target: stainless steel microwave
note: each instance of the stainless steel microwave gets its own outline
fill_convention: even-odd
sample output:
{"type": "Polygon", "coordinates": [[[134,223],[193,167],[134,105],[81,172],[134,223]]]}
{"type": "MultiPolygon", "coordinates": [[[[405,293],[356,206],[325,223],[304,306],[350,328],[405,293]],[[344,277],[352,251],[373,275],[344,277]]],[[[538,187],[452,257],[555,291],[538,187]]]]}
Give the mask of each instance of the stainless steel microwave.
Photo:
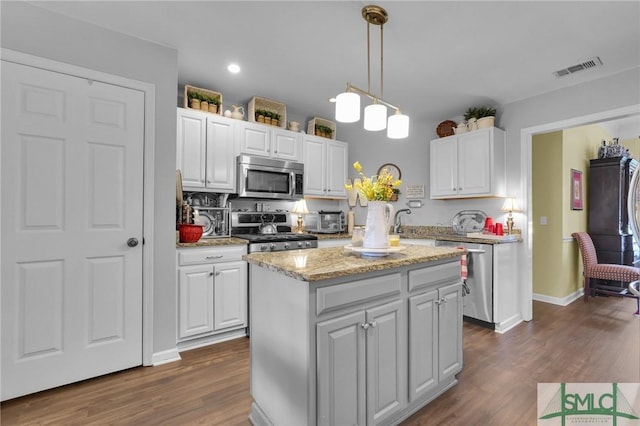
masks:
{"type": "Polygon", "coordinates": [[[303,198],[304,164],[290,161],[253,156],[241,155],[237,157],[237,188],[239,197],[264,198],[290,200],[295,200],[303,198]]]}

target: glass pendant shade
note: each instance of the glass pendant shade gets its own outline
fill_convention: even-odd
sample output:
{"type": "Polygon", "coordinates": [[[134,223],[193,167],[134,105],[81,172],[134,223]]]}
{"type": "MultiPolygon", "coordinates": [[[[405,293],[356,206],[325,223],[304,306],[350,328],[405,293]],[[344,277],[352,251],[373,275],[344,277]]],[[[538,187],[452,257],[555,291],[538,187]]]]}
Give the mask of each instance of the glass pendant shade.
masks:
{"type": "Polygon", "coordinates": [[[378,131],[386,129],[387,119],[387,106],[380,104],[373,104],[366,107],[364,111],[364,129],[370,131],[378,131]]]}
{"type": "Polygon", "coordinates": [[[408,137],[409,131],[409,117],[398,112],[388,118],[387,133],[387,137],[394,139],[402,139],[408,137]]]}
{"type": "Polygon", "coordinates": [[[358,94],[351,92],[343,92],[336,96],[335,111],[335,119],[339,122],[350,123],[357,122],[360,118],[360,97],[358,94]]]}

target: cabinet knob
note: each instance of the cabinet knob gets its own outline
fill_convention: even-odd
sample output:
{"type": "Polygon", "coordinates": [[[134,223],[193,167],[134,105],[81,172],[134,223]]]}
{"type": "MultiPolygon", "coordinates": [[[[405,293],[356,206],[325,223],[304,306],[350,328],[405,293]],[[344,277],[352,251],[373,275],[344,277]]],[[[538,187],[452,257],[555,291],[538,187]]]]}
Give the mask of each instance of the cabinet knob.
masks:
{"type": "Polygon", "coordinates": [[[215,273],[211,272],[210,271],[209,276],[213,276],[214,274],[215,273]]]}
{"type": "Polygon", "coordinates": [[[362,323],[361,326],[364,330],[367,330],[369,327],[370,326],[369,323],[362,323]]]}
{"type": "Polygon", "coordinates": [[[378,327],[377,326],[377,322],[374,320],[373,320],[369,322],[370,326],[374,328],[378,327]]]}
{"type": "Polygon", "coordinates": [[[221,273],[218,271],[216,271],[215,274],[215,276],[219,276],[221,273]]]}
{"type": "Polygon", "coordinates": [[[459,186],[458,191],[461,191],[463,189],[460,187],[459,186]]]}

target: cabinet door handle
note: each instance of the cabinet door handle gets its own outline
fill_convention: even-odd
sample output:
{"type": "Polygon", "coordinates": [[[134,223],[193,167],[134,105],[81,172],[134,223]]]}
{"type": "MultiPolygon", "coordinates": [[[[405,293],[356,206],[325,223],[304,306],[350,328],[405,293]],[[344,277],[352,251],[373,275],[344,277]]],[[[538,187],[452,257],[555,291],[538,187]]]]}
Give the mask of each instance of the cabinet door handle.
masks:
{"type": "Polygon", "coordinates": [[[361,326],[364,330],[367,330],[369,327],[370,326],[369,323],[362,323],[361,326]]]}
{"type": "Polygon", "coordinates": [[[216,271],[215,274],[215,276],[219,276],[221,273],[222,272],[216,271]]]}
{"type": "Polygon", "coordinates": [[[462,188],[460,187],[459,186],[458,191],[462,191],[462,188]]]}
{"type": "Polygon", "coordinates": [[[442,301],[441,299],[437,299],[433,302],[437,305],[439,305],[443,302],[442,301]]]}
{"type": "Polygon", "coordinates": [[[210,271],[209,276],[213,276],[214,274],[215,273],[211,272],[210,271]]]}
{"type": "Polygon", "coordinates": [[[225,255],[217,255],[213,256],[206,256],[206,259],[219,259],[223,257],[225,255]]]}
{"type": "Polygon", "coordinates": [[[369,322],[370,326],[374,328],[378,327],[377,326],[377,322],[374,320],[373,320],[369,322]]]}
{"type": "Polygon", "coordinates": [[[443,297],[440,299],[441,303],[447,303],[447,299],[444,297],[443,297]]]}

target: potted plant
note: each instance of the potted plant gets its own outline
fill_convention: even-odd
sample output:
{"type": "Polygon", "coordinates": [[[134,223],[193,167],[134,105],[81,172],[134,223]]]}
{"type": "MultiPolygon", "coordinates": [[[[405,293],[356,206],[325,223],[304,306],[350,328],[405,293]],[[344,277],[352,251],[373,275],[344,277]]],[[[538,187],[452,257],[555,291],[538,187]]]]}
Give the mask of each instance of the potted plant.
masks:
{"type": "Polygon", "coordinates": [[[467,122],[467,127],[471,130],[475,130],[478,128],[482,128],[493,127],[495,121],[496,109],[492,107],[487,107],[483,106],[481,107],[471,107],[464,113],[464,117],[467,122]]]}
{"type": "Polygon", "coordinates": [[[189,102],[190,108],[199,110],[201,107],[201,103],[200,94],[197,92],[189,92],[188,95],[189,102]]]}
{"type": "Polygon", "coordinates": [[[208,107],[208,111],[212,113],[218,113],[218,107],[220,103],[220,101],[218,97],[213,97],[209,96],[207,97],[208,107]]]}
{"type": "Polygon", "coordinates": [[[271,124],[275,126],[278,126],[279,124],[280,116],[281,118],[280,114],[274,112],[273,114],[272,112],[272,122],[271,124]]]}
{"type": "Polygon", "coordinates": [[[481,107],[477,109],[476,115],[478,128],[488,128],[494,126],[496,113],[496,109],[492,107],[481,107]]]}
{"type": "Polygon", "coordinates": [[[273,114],[271,111],[265,110],[264,112],[265,120],[265,124],[271,125],[272,121],[273,114]]]}
{"type": "Polygon", "coordinates": [[[257,109],[255,112],[255,116],[256,122],[263,123],[265,123],[265,110],[261,109],[257,109]]]}

